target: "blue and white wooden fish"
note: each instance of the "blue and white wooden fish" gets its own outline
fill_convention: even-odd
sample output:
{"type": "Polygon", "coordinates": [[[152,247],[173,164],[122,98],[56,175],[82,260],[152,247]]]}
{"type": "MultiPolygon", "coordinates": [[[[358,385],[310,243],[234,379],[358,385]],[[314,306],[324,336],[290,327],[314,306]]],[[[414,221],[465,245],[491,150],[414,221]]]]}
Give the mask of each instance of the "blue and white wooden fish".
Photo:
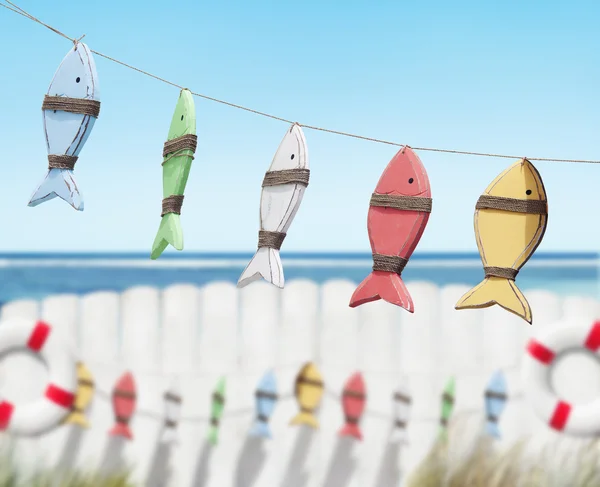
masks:
{"type": "Polygon", "coordinates": [[[498,423],[500,416],[505,409],[507,398],[507,387],[505,377],[502,371],[498,370],[492,376],[488,384],[485,394],[486,424],[486,432],[493,437],[500,438],[500,432],[498,427],[498,423]]]}
{"type": "Polygon", "coordinates": [[[95,63],[89,48],[83,43],[77,42],[62,61],[49,87],[43,106],[43,118],[49,164],[47,174],[31,198],[28,205],[33,207],[58,196],[77,210],[82,211],[84,207],[83,199],[73,175],[72,167],[91,132],[98,114],[93,115],[87,114],[90,104],[95,105],[99,113],[100,94],[95,63]],[[62,97],[77,100],[95,100],[97,103],[87,102],[88,108],[81,113],[81,108],[75,105],[68,109],[71,111],[47,109],[47,97],[62,97]],[[67,156],[61,158],[52,156],[67,156]]]}
{"type": "Polygon", "coordinates": [[[262,378],[259,383],[255,394],[256,398],[256,407],[257,415],[254,423],[250,431],[250,435],[259,437],[272,438],[271,430],[268,423],[276,404],[278,398],[277,393],[277,384],[275,375],[272,371],[268,371],[262,378]]]}

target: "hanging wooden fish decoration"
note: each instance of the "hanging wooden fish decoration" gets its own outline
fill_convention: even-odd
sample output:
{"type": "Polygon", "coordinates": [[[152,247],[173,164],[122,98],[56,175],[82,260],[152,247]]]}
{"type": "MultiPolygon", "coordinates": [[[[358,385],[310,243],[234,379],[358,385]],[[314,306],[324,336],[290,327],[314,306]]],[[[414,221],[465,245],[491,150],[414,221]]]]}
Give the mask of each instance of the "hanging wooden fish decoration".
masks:
{"type": "Polygon", "coordinates": [[[77,363],[77,369],[78,385],[75,400],[71,408],[71,413],[64,419],[64,424],[75,424],[83,428],[89,428],[90,426],[85,414],[86,409],[88,408],[93,398],[95,387],[94,381],[91,373],[83,363],[81,362],[77,363]]]}
{"type": "Polygon", "coordinates": [[[488,186],[477,202],[474,219],[475,235],[485,274],[484,280],[464,295],[454,307],[458,310],[472,308],[485,308],[496,304],[522,318],[532,324],[532,311],[526,298],[516,285],[515,280],[518,273],[539,246],[546,230],[548,215],[546,193],[539,171],[526,159],[522,159],[505,170],[488,186]]]}
{"type": "Polygon", "coordinates": [[[121,436],[132,441],[133,435],[130,426],[130,420],[134,413],[137,399],[135,382],[133,376],[130,372],[126,372],[121,377],[116,384],[112,396],[112,400],[115,417],[115,424],[109,432],[110,436],[121,436]]]}
{"type": "Polygon", "coordinates": [[[164,428],[161,437],[161,443],[175,443],[178,441],[177,434],[177,428],[181,413],[182,398],[180,388],[178,382],[174,380],[169,388],[164,394],[165,408],[164,428]]]}
{"type": "Polygon", "coordinates": [[[444,440],[447,439],[449,422],[452,412],[454,408],[455,398],[455,380],[453,376],[448,382],[446,386],[442,395],[442,407],[440,421],[440,428],[439,437],[444,440]]]}
{"type": "Polygon", "coordinates": [[[256,406],[257,416],[249,434],[252,436],[268,438],[272,438],[272,434],[269,425],[269,420],[274,410],[278,399],[277,392],[277,384],[275,375],[273,371],[268,371],[261,379],[255,394],[256,398],[256,406]]]}
{"type": "Polygon", "coordinates": [[[163,194],[161,218],[161,222],[152,247],[151,259],[157,259],[170,243],[177,250],[183,250],[183,234],[180,219],[181,208],[184,200],[184,193],[197,145],[195,107],[193,97],[189,90],[183,89],[180,93],[163,151],[163,194]]]}
{"type": "Polygon", "coordinates": [[[295,425],[304,424],[316,429],[319,427],[319,422],[314,413],[321,401],[323,393],[324,385],[321,374],[314,363],[307,363],[301,370],[296,378],[295,389],[295,396],[300,408],[300,412],[291,420],[290,425],[295,425]]]}
{"type": "Polygon", "coordinates": [[[225,402],[226,379],[224,377],[219,380],[212,396],[212,407],[209,432],[208,433],[208,440],[213,445],[217,445],[219,432],[220,422],[224,410],[225,402]]]}
{"type": "Polygon", "coordinates": [[[48,156],[48,170],[47,174],[29,201],[28,206],[34,207],[57,196],[67,202],[76,210],[83,211],[84,207],[83,197],[74,178],[73,170],[81,151],[91,132],[100,111],[100,96],[97,74],[94,59],[90,50],[84,43],[76,42],[74,46],[62,61],[50,85],[42,106],[44,127],[48,156]]]}
{"type": "Polygon", "coordinates": [[[241,288],[261,278],[280,288],[284,288],[284,274],[279,252],[288,230],[300,206],[305,191],[308,185],[310,172],[306,141],[300,125],[294,123],[284,137],[264,178],[262,185],[260,212],[260,227],[258,241],[258,250],[238,280],[237,287],[241,288]]]}
{"type": "Polygon", "coordinates": [[[500,438],[500,433],[498,425],[499,419],[506,406],[507,396],[507,389],[506,380],[503,372],[499,370],[494,373],[490,379],[485,394],[486,426],[486,432],[491,436],[495,438],[500,438]]]}
{"type": "Polygon", "coordinates": [[[428,221],[432,208],[431,190],[426,170],[418,156],[408,147],[403,147],[392,159],[384,171],[371,197],[367,225],[372,250],[373,270],[356,289],[350,300],[350,307],[356,307],[366,303],[381,299],[403,308],[412,313],[414,309],[413,301],[401,277],[404,268],[420,240],[428,221]]]}
{"type": "Polygon", "coordinates": [[[390,443],[400,443],[408,446],[408,435],[407,428],[410,417],[410,411],[412,400],[406,383],[402,382],[398,387],[393,396],[395,417],[394,425],[390,439],[390,443]]]}
{"type": "Polygon", "coordinates": [[[359,423],[365,407],[366,401],[366,389],[363,377],[361,373],[355,373],[347,381],[342,394],[342,406],[345,418],[345,424],[339,432],[339,436],[351,436],[362,441],[363,437],[362,431],[360,430],[359,423]]]}

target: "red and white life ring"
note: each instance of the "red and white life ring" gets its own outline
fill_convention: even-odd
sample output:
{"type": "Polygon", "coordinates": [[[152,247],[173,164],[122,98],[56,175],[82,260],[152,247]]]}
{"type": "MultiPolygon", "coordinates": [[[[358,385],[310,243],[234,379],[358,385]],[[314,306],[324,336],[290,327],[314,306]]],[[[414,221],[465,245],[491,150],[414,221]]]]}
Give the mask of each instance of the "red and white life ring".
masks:
{"type": "Polygon", "coordinates": [[[24,319],[11,319],[0,323],[0,354],[25,348],[37,353],[47,366],[49,370],[49,382],[43,397],[33,402],[17,407],[5,398],[0,399],[0,430],[19,436],[32,436],[42,434],[57,426],[60,422],[69,412],[74,400],[77,386],[76,363],[69,344],[61,340],[60,336],[56,334],[50,325],[44,322],[24,319]]]}
{"type": "Polygon", "coordinates": [[[600,431],[600,398],[590,403],[579,405],[569,403],[559,398],[552,389],[550,382],[550,370],[559,355],[583,349],[598,353],[600,349],[600,320],[590,325],[561,323],[550,328],[538,338],[530,340],[526,348],[527,352],[523,365],[523,376],[525,392],[537,415],[543,419],[549,426],[558,431],[562,431],[577,436],[590,436],[597,435],[600,431]]]}

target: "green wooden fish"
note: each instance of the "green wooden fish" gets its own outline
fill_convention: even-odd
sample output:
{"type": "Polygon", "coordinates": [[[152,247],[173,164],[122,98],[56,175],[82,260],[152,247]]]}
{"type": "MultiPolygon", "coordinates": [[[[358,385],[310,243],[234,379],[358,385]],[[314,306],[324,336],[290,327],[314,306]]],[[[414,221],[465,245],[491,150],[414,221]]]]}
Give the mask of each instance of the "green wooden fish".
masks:
{"type": "Polygon", "coordinates": [[[445,440],[447,439],[448,426],[451,415],[454,407],[455,397],[455,380],[453,376],[448,382],[446,386],[442,395],[442,406],[440,422],[440,439],[445,440]]]}
{"type": "Polygon", "coordinates": [[[226,379],[224,377],[219,380],[212,396],[212,408],[209,432],[208,437],[209,442],[215,446],[218,442],[218,437],[220,422],[223,413],[225,402],[226,379]]]}
{"type": "Polygon", "coordinates": [[[177,250],[183,250],[183,234],[180,221],[180,215],[183,196],[197,145],[195,107],[193,97],[190,91],[183,89],[180,93],[163,151],[163,199],[160,225],[152,247],[151,259],[157,259],[170,243],[177,250]]]}

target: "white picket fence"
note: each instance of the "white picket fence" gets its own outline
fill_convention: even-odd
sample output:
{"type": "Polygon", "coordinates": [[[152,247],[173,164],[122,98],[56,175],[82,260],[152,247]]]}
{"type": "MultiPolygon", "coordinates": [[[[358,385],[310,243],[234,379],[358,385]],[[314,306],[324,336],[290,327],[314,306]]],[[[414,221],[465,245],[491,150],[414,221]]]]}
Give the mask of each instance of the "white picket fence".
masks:
{"type": "MultiPolygon", "coordinates": [[[[437,435],[441,390],[452,374],[457,380],[455,414],[468,418],[469,430],[453,439],[455,451],[467,446],[482,425],[484,388],[494,369],[505,369],[512,398],[500,422],[505,445],[529,433],[551,441],[557,436],[536,418],[521,394],[519,364],[529,335],[564,317],[590,321],[599,316],[599,302],[590,298],[558,296],[546,291],[526,292],[534,313],[533,327],[496,306],[486,310],[454,311],[454,304],[468,287],[459,284],[440,288],[426,282],[408,283],[416,308],[414,315],[381,301],[352,309],[347,304],[356,284],[335,279],[320,286],[306,279],[289,282],[283,292],[260,281],[240,291],[231,283],[215,282],[201,288],[181,283],[163,291],[147,287],[132,288],[123,293],[98,292],[80,298],[73,295],[50,296],[42,302],[21,300],[4,305],[1,319],[17,316],[42,318],[76,339],[79,351],[94,376],[98,391],[89,414],[91,429],[63,426],[39,439],[18,439],[18,458],[25,463],[110,469],[122,462],[134,466],[134,479],[148,485],[227,487],[397,487],[429,450],[437,435]],[[327,388],[319,414],[321,427],[319,431],[287,426],[298,408],[292,397],[294,378],[305,361],[317,362],[327,388]],[[346,379],[358,369],[364,373],[368,396],[367,411],[362,419],[363,442],[336,436],[344,420],[338,396],[346,379]],[[126,370],[132,370],[138,386],[138,411],[132,422],[134,441],[108,437],[114,418],[109,395],[116,380],[126,370]],[[254,416],[254,392],[258,381],[268,368],[275,368],[281,398],[271,419],[273,440],[253,440],[246,435],[254,416]],[[179,427],[180,444],[169,449],[159,445],[164,405],[162,394],[176,375],[183,391],[183,420],[179,427]],[[392,425],[392,394],[401,380],[407,380],[413,397],[408,447],[387,442],[392,425]],[[217,447],[206,443],[212,390],[220,377],[227,376],[226,406],[217,447]]],[[[18,404],[42,393],[47,374],[42,363],[22,353],[5,356],[0,367],[1,390],[18,404]]],[[[586,358],[572,357],[554,375],[556,387],[568,398],[588,399],[600,393],[600,368],[591,368],[586,358]]]]}

